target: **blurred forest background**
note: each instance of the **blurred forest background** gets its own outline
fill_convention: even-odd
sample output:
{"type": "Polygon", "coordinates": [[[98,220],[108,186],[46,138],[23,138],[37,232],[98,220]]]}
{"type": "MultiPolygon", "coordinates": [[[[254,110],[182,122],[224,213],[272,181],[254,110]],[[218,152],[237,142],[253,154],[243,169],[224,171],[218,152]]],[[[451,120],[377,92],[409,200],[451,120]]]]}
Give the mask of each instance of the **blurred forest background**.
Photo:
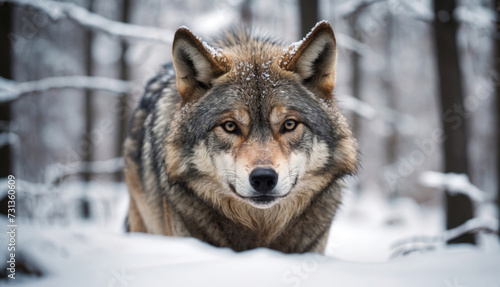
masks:
{"type": "MultiPolygon", "coordinates": [[[[41,0],[0,0],[0,178],[13,174],[18,180],[18,215],[28,221],[37,223],[66,224],[86,218],[99,222],[110,221],[121,199],[126,195],[121,170],[122,144],[131,112],[141,96],[144,85],[171,57],[171,43],[175,29],[184,24],[208,42],[226,28],[244,25],[255,27],[270,35],[291,42],[299,40],[321,19],[328,20],[334,29],[339,49],[336,100],[349,119],[362,151],[362,167],[357,177],[350,180],[349,189],[357,196],[375,194],[390,203],[399,198],[411,198],[423,208],[444,206],[446,211],[446,226],[453,228],[478,215],[480,206],[493,206],[499,191],[499,76],[500,38],[497,25],[499,1],[491,0],[276,0],[228,0],[222,1],[180,0],[75,0],[65,1],[41,0]]],[[[458,242],[474,242],[474,237],[468,234],[454,239],[458,242]]],[[[7,194],[2,185],[0,196],[7,194]]]]}

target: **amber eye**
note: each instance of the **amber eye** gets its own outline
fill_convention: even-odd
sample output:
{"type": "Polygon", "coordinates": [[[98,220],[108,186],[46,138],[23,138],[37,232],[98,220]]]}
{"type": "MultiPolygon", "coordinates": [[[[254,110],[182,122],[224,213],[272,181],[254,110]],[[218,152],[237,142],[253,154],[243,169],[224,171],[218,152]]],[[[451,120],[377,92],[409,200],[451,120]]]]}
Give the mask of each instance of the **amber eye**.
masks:
{"type": "Polygon", "coordinates": [[[286,120],[283,125],[283,132],[288,132],[292,131],[296,128],[297,124],[298,123],[294,120],[291,119],[287,120],[286,120]]]}
{"type": "Polygon", "coordinates": [[[222,126],[225,131],[229,133],[237,133],[238,131],[238,129],[236,123],[232,121],[227,121],[223,123],[222,126]]]}

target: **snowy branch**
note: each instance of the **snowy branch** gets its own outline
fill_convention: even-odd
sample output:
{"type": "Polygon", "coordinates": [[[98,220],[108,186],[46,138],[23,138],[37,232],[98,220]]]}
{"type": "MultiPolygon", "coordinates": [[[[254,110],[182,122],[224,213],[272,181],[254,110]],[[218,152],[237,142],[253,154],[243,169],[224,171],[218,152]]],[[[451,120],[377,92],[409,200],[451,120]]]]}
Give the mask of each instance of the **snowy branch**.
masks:
{"type": "Polygon", "coordinates": [[[21,82],[16,82],[0,77],[0,102],[7,102],[15,100],[26,94],[33,92],[41,92],[53,89],[87,89],[108,91],[118,93],[127,93],[131,91],[133,85],[128,82],[111,78],[80,76],[69,76],[65,77],[51,77],[35,81],[21,82]]]}
{"type": "Polygon", "coordinates": [[[421,184],[429,187],[440,188],[444,188],[451,194],[465,194],[474,201],[479,203],[484,202],[488,200],[488,194],[481,190],[471,183],[467,175],[463,174],[448,173],[444,173],[429,171],[422,173],[419,180],[421,184]]]}
{"type": "Polygon", "coordinates": [[[67,18],[85,27],[95,30],[103,32],[116,37],[155,41],[168,44],[172,42],[174,31],[151,27],[147,27],[119,22],[108,19],[95,13],[90,12],[86,9],[72,3],[66,3],[47,0],[0,0],[0,3],[10,3],[21,6],[34,8],[45,13],[54,21],[58,21],[62,19],[67,18]]]}
{"type": "Polygon", "coordinates": [[[14,133],[10,132],[4,132],[0,133],[0,148],[2,148],[4,146],[13,144],[19,142],[18,136],[14,133]]]}
{"type": "Polygon", "coordinates": [[[10,144],[10,139],[9,139],[10,137],[8,132],[3,132],[5,133],[0,133],[0,148],[6,145],[10,144]]]}
{"type": "Polygon", "coordinates": [[[392,254],[391,258],[397,257],[418,251],[422,251],[435,249],[440,245],[442,245],[451,240],[469,233],[478,233],[480,232],[494,234],[498,234],[498,222],[495,218],[489,217],[477,217],[467,221],[461,225],[453,229],[447,230],[436,236],[414,236],[394,243],[391,248],[395,250],[392,254]]]}
{"type": "Polygon", "coordinates": [[[412,18],[426,23],[429,23],[433,21],[435,16],[434,12],[428,2],[422,1],[406,1],[404,2],[399,2],[401,6],[405,6],[406,9],[402,10],[403,14],[403,15],[407,15],[412,18]]]}
{"type": "Polygon", "coordinates": [[[368,45],[365,44],[355,39],[354,38],[342,33],[336,33],[336,37],[337,43],[340,47],[347,49],[356,53],[362,56],[365,56],[367,51],[371,51],[368,45]]]}
{"type": "Polygon", "coordinates": [[[485,29],[490,30],[494,32],[496,15],[494,10],[489,8],[483,7],[479,5],[460,5],[455,9],[454,13],[454,17],[460,22],[471,26],[477,29],[485,29]]]}
{"type": "Polygon", "coordinates": [[[336,7],[335,17],[342,18],[347,18],[351,16],[359,13],[373,4],[383,2],[386,6],[387,11],[394,15],[399,14],[406,15],[414,19],[425,22],[431,22],[434,18],[434,14],[427,2],[417,1],[401,1],[393,2],[386,0],[358,0],[356,1],[346,1],[336,7]]]}
{"type": "Polygon", "coordinates": [[[356,113],[361,117],[370,120],[374,120],[377,116],[377,111],[374,107],[352,96],[344,94],[335,95],[336,99],[341,102],[340,106],[345,109],[349,110],[356,113]]]}
{"type": "Polygon", "coordinates": [[[498,233],[498,223],[495,218],[485,217],[482,218],[480,217],[470,219],[463,224],[455,228],[445,231],[441,236],[443,241],[448,241],[456,238],[468,233],[476,233],[480,231],[491,233],[498,233]]]}
{"type": "MultiPolygon", "coordinates": [[[[46,176],[46,183],[35,183],[20,179],[16,179],[19,189],[24,191],[29,194],[43,194],[52,190],[66,178],[73,175],[90,174],[111,174],[123,171],[124,162],[122,157],[114,158],[109,160],[88,162],[77,162],[70,164],[75,166],[74,168],[67,165],[55,164],[47,168],[48,172],[46,176]]],[[[7,178],[0,178],[0,200],[7,192],[7,178]]]]}
{"type": "Polygon", "coordinates": [[[387,0],[360,0],[358,1],[346,1],[336,7],[335,12],[335,17],[342,17],[346,18],[354,14],[358,13],[365,8],[366,8],[371,5],[380,2],[385,1],[387,0]]]}
{"type": "MultiPolygon", "coordinates": [[[[17,190],[26,191],[30,193],[31,194],[41,194],[46,193],[49,189],[49,185],[39,183],[35,183],[20,179],[16,178],[16,188],[17,190]]],[[[8,178],[0,178],[0,199],[7,195],[8,190],[8,178]]]]}
{"type": "Polygon", "coordinates": [[[75,162],[70,165],[55,164],[50,166],[46,169],[46,182],[53,184],[58,184],[68,177],[68,176],[86,174],[111,174],[115,173],[122,172],[124,165],[124,161],[122,157],[118,157],[107,160],[102,161],[82,162],[75,162]]]}
{"type": "Polygon", "coordinates": [[[376,108],[352,96],[344,94],[334,96],[340,101],[340,106],[345,109],[353,112],[365,119],[370,120],[380,119],[389,124],[393,126],[397,131],[401,133],[406,134],[413,132],[415,125],[415,120],[412,116],[407,115],[386,107],[380,108],[376,108]]]}

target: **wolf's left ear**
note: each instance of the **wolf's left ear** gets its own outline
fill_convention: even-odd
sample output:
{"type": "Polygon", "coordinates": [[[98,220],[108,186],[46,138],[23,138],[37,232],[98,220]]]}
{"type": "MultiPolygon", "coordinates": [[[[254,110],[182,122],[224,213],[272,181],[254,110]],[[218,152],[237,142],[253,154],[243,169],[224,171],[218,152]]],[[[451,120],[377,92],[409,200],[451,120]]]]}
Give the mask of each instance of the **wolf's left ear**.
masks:
{"type": "Polygon", "coordinates": [[[335,85],[335,72],[337,56],[336,40],[332,29],[329,23],[325,21],[320,21],[304,39],[289,46],[284,53],[282,58],[280,64],[283,69],[296,73],[300,76],[304,84],[317,94],[323,98],[328,99],[332,99],[332,92],[335,85]]]}
{"type": "Polygon", "coordinates": [[[180,27],[175,34],[173,44],[173,63],[176,74],[177,88],[182,98],[184,103],[201,97],[211,85],[212,81],[224,74],[229,70],[229,62],[225,55],[219,50],[209,45],[196,36],[186,27],[180,27]]]}

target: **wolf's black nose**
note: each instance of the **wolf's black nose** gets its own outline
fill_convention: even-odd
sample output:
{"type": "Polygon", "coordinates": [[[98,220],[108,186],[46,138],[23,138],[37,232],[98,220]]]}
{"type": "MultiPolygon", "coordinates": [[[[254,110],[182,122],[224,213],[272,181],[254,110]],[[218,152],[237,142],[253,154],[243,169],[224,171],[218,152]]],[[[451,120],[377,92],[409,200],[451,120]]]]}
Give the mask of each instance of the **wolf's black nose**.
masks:
{"type": "Polygon", "coordinates": [[[278,175],[273,169],[265,168],[258,168],[254,169],[250,175],[250,182],[252,187],[258,192],[262,193],[266,193],[272,190],[276,186],[278,179],[278,175]]]}

